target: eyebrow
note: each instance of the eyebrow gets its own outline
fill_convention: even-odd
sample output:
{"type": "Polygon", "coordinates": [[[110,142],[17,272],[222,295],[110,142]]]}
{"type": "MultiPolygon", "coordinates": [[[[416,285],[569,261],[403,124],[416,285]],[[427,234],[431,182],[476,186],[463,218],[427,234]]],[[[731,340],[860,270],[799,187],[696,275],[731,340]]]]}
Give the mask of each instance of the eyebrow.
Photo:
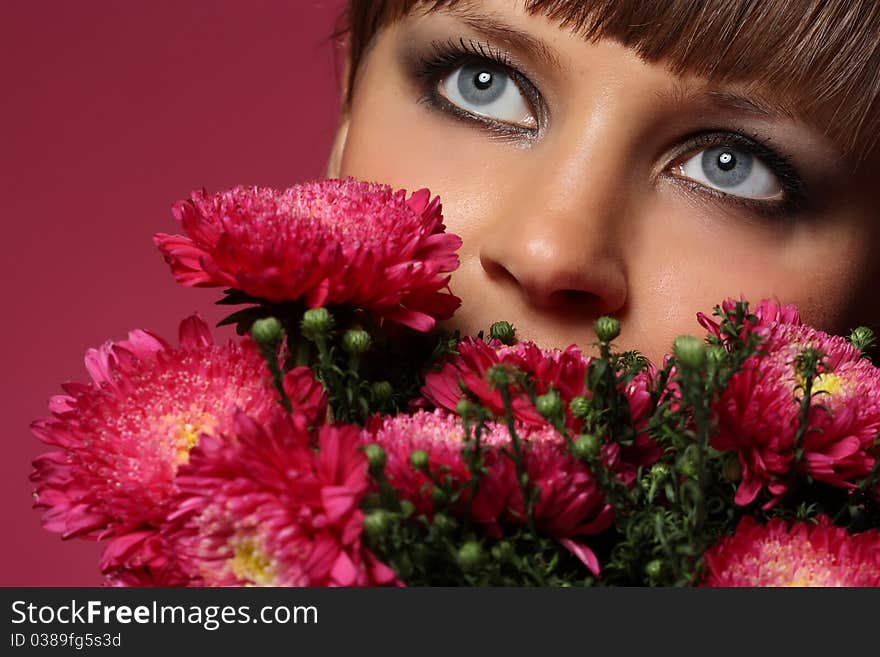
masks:
{"type": "MultiPolygon", "coordinates": [[[[541,39],[506,23],[496,15],[478,10],[471,0],[462,0],[456,4],[443,7],[439,10],[464,23],[470,28],[491,40],[499,42],[514,50],[532,55],[539,62],[558,71],[563,68],[559,58],[551,46],[541,39]]],[[[769,100],[726,90],[692,91],[677,83],[673,90],[656,92],[659,100],[707,106],[713,109],[730,109],[759,118],[770,120],[791,119],[795,115],[781,104],[774,103],[769,100]]]]}
{"type": "Polygon", "coordinates": [[[476,10],[471,2],[463,1],[451,6],[442,7],[442,11],[466,24],[470,28],[493,41],[499,42],[512,49],[523,53],[530,54],[539,62],[558,71],[562,68],[559,58],[550,46],[543,40],[508,24],[494,14],[476,10]]]}
{"type": "Polygon", "coordinates": [[[659,100],[682,104],[688,104],[706,107],[708,109],[729,109],[761,119],[772,120],[790,120],[797,117],[786,105],[758,96],[741,94],[735,91],[714,89],[704,90],[692,90],[681,84],[676,83],[673,89],[655,92],[659,100]]]}
{"type": "MultiPolygon", "coordinates": [[[[656,92],[657,100],[700,107],[710,110],[732,110],[738,113],[769,121],[796,120],[822,133],[822,126],[814,116],[801,114],[798,109],[764,94],[747,94],[728,89],[690,89],[685,83],[675,82],[673,89],[656,92]]],[[[496,14],[480,8],[479,4],[473,0],[459,0],[453,4],[440,6],[437,10],[462,22],[470,28],[490,40],[499,42],[513,50],[530,56],[537,62],[558,71],[565,69],[555,50],[545,41],[507,23],[496,14]]]]}

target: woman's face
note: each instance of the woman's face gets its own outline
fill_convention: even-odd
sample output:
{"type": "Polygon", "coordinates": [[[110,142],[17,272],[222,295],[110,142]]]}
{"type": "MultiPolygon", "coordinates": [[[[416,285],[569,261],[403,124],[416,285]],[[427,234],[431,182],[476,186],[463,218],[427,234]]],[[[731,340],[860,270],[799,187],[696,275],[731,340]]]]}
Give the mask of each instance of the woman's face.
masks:
{"type": "Polygon", "coordinates": [[[817,128],[774,108],[772,96],[743,96],[738,85],[719,86],[670,73],[663,65],[643,63],[632,51],[606,39],[592,44],[542,17],[526,15],[506,0],[485,0],[477,9],[416,13],[380,31],[361,66],[349,116],[345,117],[328,175],[383,182],[409,191],[426,186],[441,197],[447,229],[462,236],[461,264],[450,285],[463,304],[450,325],[472,334],[500,319],[512,321],[520,337],[549,347],[593,342],[592,322],[602,314],[621,320],[620,348],[638,348],[657,361],[680,333],[698,333],[695,312],[708,312],[725,297],[765,298],[799,304],[804,320],[835,333],[878,318],[871,284],[878,274],[876,209],[880,194],[870,163],[858,175],[817,128]]]}

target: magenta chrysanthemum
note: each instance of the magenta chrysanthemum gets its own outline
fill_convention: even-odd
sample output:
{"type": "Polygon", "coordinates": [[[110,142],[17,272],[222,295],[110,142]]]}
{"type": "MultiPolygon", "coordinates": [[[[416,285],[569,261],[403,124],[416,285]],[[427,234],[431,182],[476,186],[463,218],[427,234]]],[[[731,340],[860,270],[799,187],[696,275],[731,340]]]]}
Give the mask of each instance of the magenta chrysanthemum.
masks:
{"type": "MultiPolygon", "coordinates": [[[[488,343],[469,337],[459,342],[457,355],[447,360],[440,371],[428,373],[421,393],[436,406],[453,412],[459,400],[463,398],[462,384],[484,405],[496,415],[504,415],[504,408],[500,392],[492,387],[485,374],[492,366],[503,364],[532,375],[537,395],[547,393],[551,388],[559,391],[564,402],[569,402],[574,396],[586,394],[585,377],[590,360],[579,348],[573,345],[564,350],[555,349],[545,350],[530,342],[519,343],[513,346],[506,346],[494,339],[488,343]]],[[[513,396],[512,407],[516,420],[535,427],[547,426],[547,420],[541,416],[524,393],[513,396]]]]}
{"type": "Polygon", "coordinates": [[[751,503],[765,486],[772,496],[767,505],[773,505],[788,489],[792,475],[802,473],[833,486],[852,488],[857,480],[870,472],[874,462],[870,449],[880,430],[880,370],[861,358],[860,351],[842,339],[797,323],[762,324],[763,338],[759,353],[748,360],[740,371],[735,374],[713,407],[718,429],[711,443],[718,449],[737,451],[744,472],[734,500],[741,505],[751,503]],[[801,444],[795,444],[801,420],[800,400],[805,384],[796,366],[796,358],[806,349],[813,349],[822,354],[823,365],[811,383],[813,396],[801,444]]]}
{"type": "Polygon", "coordinates": [[[428,190],[418,190],[407,200],[403,191],[394,192],[390,187],[347,179],[313,182],[282,190],[238,187],[215,195],[195,191],[189,200],[178,202],[173,210],[186,235],[157,234],[155,240],[180,284],[191,286],[227,286],[268,301],[301,300],[311,307],[348,303],[376,312],[384,318],[425,332],[434,326],[436,319],[449,319],[461,301],[447,292],[449,276],[458,266],[459,237],[445,233],[439,198],[431,200],[428,190]]]}
{"type": "MultiPolygon", "coordinates": [[[[571,345],[565,349],[544,349],[531,342],[521,342],[509,347],[494,339],[488,343],[474,338],[466,338],[458,344],[458,354],[447,360],[439,371],[427,373],[422,391],[423,396],[436,407],[454,412],[458,403],[464,396],[462,385],[496,416],[504,416],[504,407],[500,392],[492,386],[486,372],[495,365],[504,365],[529,375],[534,385],[536,395],[544,394],[552,389],[558,392],[565,409],[567,426],[575,432],[581,429],[583,423],[572,415],[569,404],[577,396],[591,396],[586,385],[586,375],[591,359],[576,346],[571,345]]],[[[640,373],[621,390],[627,400],[634,429],[639,430],[644,428],[653,409],[650,392],[654,368],[649,366],[647,370],[640,373]]],[[[548,427],[548,420],[541,415],[525,392],[513,390],[511,407],[516,420],[534,428],[548,427]]],[[[653,463],[659,456],[659,451],[646,433],[640,433],[634,446],[625,450],[624,460],[635,466],[653,463]]]]}
{"type": "Polygon", "coordinates": [[[790,586],[831,587],[880,586],[880,532],[873,530],[851,536],[842,528],[834,526],[826,516],[821,516],[816,524],[798,521],[790,526],[783,520],[776,517],[764,527],[750,517],[743,518],[734,535],[722,539],[704,555],[708,571],[704,585],[715,587],[777,587],[790,586]]]}
{"type": "MultiPolygon", "coordinates": [[[[785,305],[771,299],[763,299],[747,312],[754,317],[753,319],[746,319],[743,325],[743,332],[755,332],[765,336],[768,332],[769,327],[779,324],[789,324],[797,326],[802,325],[798,308],[792,304],[785,305]]],[[[697,315],[698,322],[714,336],[721,337],[719,322],[700,311],[697,315]]],[[[735,315],[735,310],[738,302],[732,298],[728,298],[719,305],[725,316],[732,319],[735,315]]]]}
{"type": "MultiPolygon", "coordinates": [[[[431,492],[433,484],[427,474],[412,467],[409,456],[418,449],[428,453],[430,472],[456,486],[461,486],[470,480],[470,474],[462,455],[464,443],[464,429],[456,416],[438,410],[432,413],[420,411],[412,415],[398,415],[375,422],[365,431],[364,441],[378,443],[387,453],[385,476],[402,498],[411,501],[415,506],[416,513],[432,517],[434,510],[431,492]]],[[[497,450],[485,453],[485,465],[487,472],[482,485],[470,508],[473,517],[482,524],[495,527],[503,515],[517,485],[515,475],[511,478],[509,463],[497,450]]],[[[503,427],[492,425],[482,439],[485,445],[487,440],[499,441],[508,434],[503,427]]]]}
{"type": "MultiPolygon", "coordinates": [[[[263,359],[250,339],[216,346],[205,323],[195,315],[180,323],[180,347],[172,347],[160,338],[143,330],[132,331],[126,341],[107,343],[86,353],[86,365],[93,381],[88,384],[65,384],[66,393],[50,400],[51,417],[34,421],[32,430],[43,442],[61,449],[37,457],[32,478],[37,484],[35,507],[44,509],[43,526],[66,537],[114,538],[104,554],[103,565],[107,572],[121,563],[148,562],[155,568],[164,567],[164,549],[154,530],[164,519],[177,472],[202,434],[221,431],[231,425],[234,410],[241,409],[260,419],[280,405],[263,359]]],[[[296,407],[310,421],[318,420],[327,402],[323,390],[305,367],[290,372],[284,384],[296,407]]]]}
{"type": "MultiPolygon", "coordinates": [[[[580,537],[599,533],[609,527],[613,520],[612,510],[588,468],[569,453],[563,439],[550,427],[533,428],[523,424],[517,430],[523,441],[523,465],[529,479],[541,493],[532,513],[538,530],[557,539],[577,556],[596,574],[599,570],[598,561],[588,546],[580,542],[580,537]]],[[[459,418],[439,410],[432,413],[421,411],[411,416],[401,415],[388,418],[380,425],[365,433],[365,440],[377,443],[386,450],[387,460],[385,470],[389,482],[404,498],[414,503],[417,512],[430,517],[434,509],[431,492],[434,485],[426,474],[412,467],[410,456],[415,449],[427,451],[429,468],[434,478],[459,487],[469,482],[471,477],[463,457],[464,429],[459,418]]],[[[510,435],[504,425],[488,422],[481,438],[485,470],[472,503],[468,491],[461,499],[461,512],[467,508],[475,520],[485,526],[490,535],[500,536],[502,523],[522,524],[526,518],[521,489],[517,482],[515,465],[510,455],[512,449],[510,435]]]]}
{"type": "Polygon", "coordinates": [[[360,430],[353,426],[321,426],[315,450],[302,418],[278,415],[262,425],[239,412],[232,434],[235,440],[204,436],[179,478],[180,496],[172,523],[186,522],[182,529],[172,529],[170,537],[196,584],[211,586],[251,585],[308,586],[350,586],[394,583],[396,575],[360,545],[364,518],[359,506],[368,489],[367,462],[361,450],[360,430]]]}

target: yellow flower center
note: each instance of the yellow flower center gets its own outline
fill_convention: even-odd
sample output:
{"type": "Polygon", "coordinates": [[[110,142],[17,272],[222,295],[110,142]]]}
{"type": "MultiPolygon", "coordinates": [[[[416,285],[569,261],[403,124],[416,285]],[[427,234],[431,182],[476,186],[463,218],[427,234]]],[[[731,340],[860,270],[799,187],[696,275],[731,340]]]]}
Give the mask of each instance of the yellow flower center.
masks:
{"type": "Polygon", "coordinates": [[[190,452],[198,442],[200,434],[212,432],[216,426],[216,418],[207,412],[194,412],[179,416],[166,416],[165,420],[171,428],[170,432],[173,442],[171,448],[175,451],[176,462],[178,466],[188,463],[190,452]]]}
{"type": "Polygon", "coordinates": [[[256,540],[252,539],[241,539],[234,546],[234,555],[228,562],[233,574],[240,580],[256,586],[271,586],[275,580],[275,570],[273,562],[260,548],[256,540]]]}
{"type": "MultiPolygon", "coordinates": [[[[831,373],[822,373],[814,377],[812,383],[811,394],[823,396],[828,395],[834,396],[844,393],[845,381],[838,375],[831,373]]],[[[797,386],[796,390],[802,393],[806,390],[806,379],[802,376],[796,375],[797,386]]]]}
{"type": "Polygon", "coordinates": [[[807,578],[802,576],[796,580],[789,582],[787,586],[790,587],[810,587],[811,585],[807,578]]]}
{"type": "Polygon", "coordinates": [[[176,460],[178,465],[182,465],[188,462],[189,458],[189,453],[196,444],[200,433],[199,429],[190,423],[186,423],[179,427],[175,438],[177,447],[176,460]]]}
{"type": "Polygon", "coordinates": [[[842,381],[837,375],[830,373],[825,373],[817,375],[813,381],[812,394],[825,393],[832,395],[837,395],[841,393],[843,388],[842,381]]]}

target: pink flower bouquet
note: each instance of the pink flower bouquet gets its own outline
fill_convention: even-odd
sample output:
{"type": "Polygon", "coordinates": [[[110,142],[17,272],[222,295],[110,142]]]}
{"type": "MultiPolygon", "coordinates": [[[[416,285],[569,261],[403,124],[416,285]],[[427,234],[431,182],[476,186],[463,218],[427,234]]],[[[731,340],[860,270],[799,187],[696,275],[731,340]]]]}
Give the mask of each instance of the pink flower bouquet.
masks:
{"type": "Polygon", "coordinates": [[[676,586],[880,586],[880,372],[866,356],[874,335],[862,327],[845,340],[802,325],[795,307],[730,299],[697,319],[706,335],[678,337],[662,365],[614,348],[620,325],[610,316],[596,320],[597,343],[559,350],[517,341],[513,325],[501,320],[474,337],[446,331],[437,322],[451,318],[460,302],[448,289],[461,239],[445,232],[439,199],[352,180],[327,180],[280,190],[241,187],[212,196],[202,191],[173,207],[183,235],[157,234],[155,242],[181,285],[225,287],[221,304],[244,306],[222,323],[235,324],[239,338],[220,346],[198,315],[182,320],[177,347],[142,329],[86,353],[87,383],[66,383],[31,430],[52,449],[34,461],[35,504],[48,531],[105,544],[100,566],[109,586],[635,585],[676,586]]]}

